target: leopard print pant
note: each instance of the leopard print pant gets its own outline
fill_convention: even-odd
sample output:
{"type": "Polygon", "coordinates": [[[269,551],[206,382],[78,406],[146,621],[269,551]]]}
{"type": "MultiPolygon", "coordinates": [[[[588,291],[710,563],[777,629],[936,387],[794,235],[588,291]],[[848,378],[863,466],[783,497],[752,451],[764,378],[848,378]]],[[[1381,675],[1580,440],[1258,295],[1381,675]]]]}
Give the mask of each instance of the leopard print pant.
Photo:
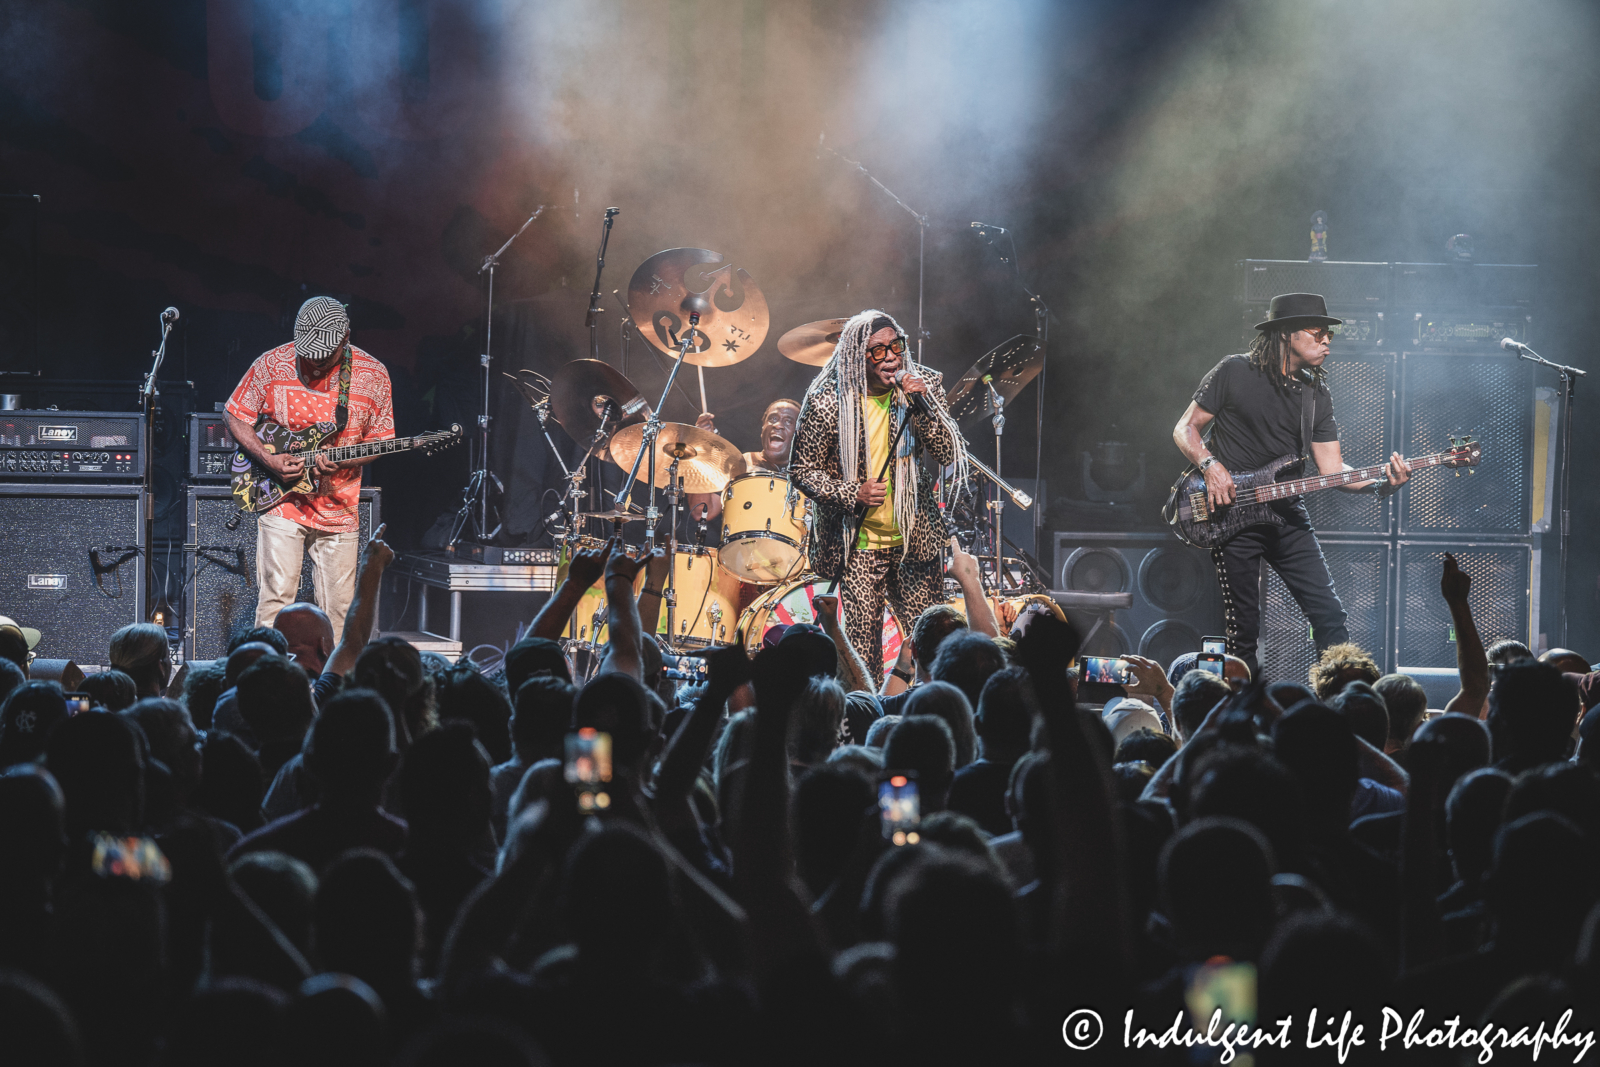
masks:
{"type": "Polygon", "coordinates": [[[839,589],[848,638],[867,664],[869,678],[880,685],[883,677],[883,619],[886,602],[893,611],[903,633],[908,634],[918,617],[931,605],[943,602],[942,560],[938,557],[926,562],[902,560],[900,547],[851,551],[839,589]]]}

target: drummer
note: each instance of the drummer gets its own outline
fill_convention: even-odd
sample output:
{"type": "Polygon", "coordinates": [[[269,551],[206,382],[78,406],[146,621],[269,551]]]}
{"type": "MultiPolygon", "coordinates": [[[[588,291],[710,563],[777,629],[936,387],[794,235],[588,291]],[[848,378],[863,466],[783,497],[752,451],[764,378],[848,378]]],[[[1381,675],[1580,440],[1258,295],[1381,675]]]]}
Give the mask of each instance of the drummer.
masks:
{"type": "MultiPolygon", "coordinates": [[[[763,472],[785,473],[788,465],[800,407],[799,403],[790,399],[779,399],[772,402],[764,412],[761,425],[762,451],[742,453],[750,473],[763,472]]],[[[722,508],[721,494],[687,494],[689,513],[694,522],[712,522],[720,516],[722,508]]],[[[717,433],[712,413],[703,413],[696,419],[696,427],[717,433]]]]}

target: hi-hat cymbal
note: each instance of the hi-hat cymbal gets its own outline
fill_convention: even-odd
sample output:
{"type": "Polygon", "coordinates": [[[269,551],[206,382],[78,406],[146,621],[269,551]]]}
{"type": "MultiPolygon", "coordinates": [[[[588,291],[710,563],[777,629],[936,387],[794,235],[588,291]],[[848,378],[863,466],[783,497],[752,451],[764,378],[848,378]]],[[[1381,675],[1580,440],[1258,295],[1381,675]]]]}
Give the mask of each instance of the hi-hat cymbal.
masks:
{"type": "Polygon", "coordinates": [[[1017,335],[993,349],[977,361],[947,392],[947,404],[952,417],[962,426],[974,425],[989,412],[989,392],[982,380],[987,376],[1008,406],[1039,372],[1043,365],[1043,350],[1034,345],[1034,337],[1027,335],[1017,335]]]}
{"type": "Polygon", "coordinates": [[[633,521],[642,521],[647,516],[620,509],[613,509],[608,511],[589,513],[579,513],[578,518],[582,520],[601,520],[621,523],[633,521]]]}
{"type": "Polygon", "coordinates": [[[650,415],[650,406],[626,377],[604,362],[590,359],[578,359],[568,363],[557,371],[550,385],[551,406],[555,419],[576,442],[586,444],[605,419],[612,433],[618,427],[644,422],[650,415]]]}
{"type": "MultiPolygon", "coordinates": [[[[678,472],[688,493],[720,493],[732,478],[746,473],[747,466],[742,454],[722,437],[692,425],[662,422],[656,443],[656,488],[665,488],[668,484],[668,468],[674,458],[678,459],[678,472]]],[[[631,425],[616,432],[610,442],[610,460],[627,471],[641,451],[644,425],[631,425]]],[[[648,455],[639,464],[637,480],[648,484],[648,455]]]]}
{"type": "Polygon", "coordinates": [[[771,319],[766,299],[747,271],[727,263],[719,252],[697,248],[675,248],[656,253],[639,266],[628,285],[628,312],[640,335],[661,351],[676,355],[679,333],[687,328],[690,311],[698,311],[701,316],[695,345],[684,361],[701,367],[722,367],[740,362],[754,354],[766,337],[771,319]]]}
{"type": "Polygon", "coordinates": [[[812,322],[792,329],[780,337],[778,344],[779,352],[790,360],[806,365],[821,367],[830,358],[839,339],[843,326],[848,322],[848,318],[838,318],[812,322]]]}

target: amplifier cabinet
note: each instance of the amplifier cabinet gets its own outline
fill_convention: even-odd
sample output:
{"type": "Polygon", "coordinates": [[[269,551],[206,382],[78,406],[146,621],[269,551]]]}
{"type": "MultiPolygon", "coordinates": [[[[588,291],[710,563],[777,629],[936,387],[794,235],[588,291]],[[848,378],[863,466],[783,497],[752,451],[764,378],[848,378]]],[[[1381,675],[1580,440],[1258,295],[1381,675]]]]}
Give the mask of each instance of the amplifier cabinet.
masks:
{"type": "Polygon", "coordinates": [[[143,478],[142,451],[145,419],[138,413],[45,410],[0,412],[0,476],[12,481],[135,481],[143,478]]]}
{"type": "Polygon", "coordinates": [[[1054,580],[1058,589],[1081,592],[1132,593],[1132,607],[1115,612],[1113,623],[1095,628],[1096,616],[1066,609],[1082,636],[1095,632],[1082,651],[1087,655],[1119,656],[1130,652],[1154,658],[1166,666],[1183,653],[1200,651],[1202,636],[1222,634],[1223,623],[1220,596],[1210,553],[1179,542],[1169,531],[1149,533],[1055,532],[1054,580]]]}
{"type": "Polygon", "coordinates": [[[1316,293],[1322,295],[1330,308],[1383,308],[1389,303],[1391,288],[1390,264],[1386,262],[1364,262],[1248,259],[1238,263],[1242,279],[1240,295],[1244,303],[1267,303],[1273,296],[1289,293],[1316,293]]]}
{"type": "MultiPolygon", "coordinates": [[[[1387,653],[1391,623],[1390,582],[1393,548],[1389,540],[1338,540],[1318,538],[1336,591],[1346,612],[1349,640],[1369,652],[1385,671],[1389,670],[1387,653]]],[[[1257,655],[1266,679],[1305,682],[1319,655],[1307,618],[1275,571],[1263,561],[1261,580],[1260,638],[1257,655]]]]}
{"type": "Polygon", "coordinates": [[[1532,645],[1532,546],[1526,543],[1477,543],[1461,541],[1400,541],[1399,546],[1399,614],[1396,638],[1398,662],[1408,666],[1445,668],[1457,666],[1455,636],[1450,614],[1438,587],[1446,552],[1453,555],[1461,569],[1472,577],[1468,601],[1484,647],[1502,638],[1514,638],[1532,645]]]}
{"type": "Polygon", "coordinates": [[[0,525],[6,532],[7,549],[0,567],[0,612],[42,632],[36,654],[43,659],[60,659],[92,664],[106,664],[111,635],[121,627],[141,621],[144,598],[144,562],[137,550],[143,545],[142,489],[139,485],[83,484],[0,484],[0,525]]]}
{"type": "MultiPolygon", "coordinates": [[[[188,489],[189,542],[186,548],[192,562],[189,574],[187,657],[206,661],[224,656],[233,634],[254,625],[258,593],[256,563],[257,515],[245,512],[235,530],[227,530],[227,524],[238,512],[238,506],[227,485],[195,485],[188,489]]],[[[380,489],[363,488],[360,499],[360,535],[363,548],[380,522],[380,489]]],[[[298,600],[314,601],[310,557],[303,560],[298,600]]]]}

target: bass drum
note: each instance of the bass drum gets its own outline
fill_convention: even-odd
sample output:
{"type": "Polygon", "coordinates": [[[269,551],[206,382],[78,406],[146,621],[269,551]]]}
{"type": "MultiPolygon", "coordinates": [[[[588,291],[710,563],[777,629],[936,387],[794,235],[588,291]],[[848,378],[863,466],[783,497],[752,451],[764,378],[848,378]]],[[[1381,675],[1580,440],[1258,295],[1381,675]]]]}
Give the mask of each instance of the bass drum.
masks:
{"type": "Polygon", "coordinates": [[[719,566],[717,559],[710,548],[680,549],[674,560],[673,580],[676,597],[672,631],[668,629],[666,604],[662,603],[656,631],[677,649],[695,649],[734,642],[740,586],[738,579],[719,566]]]}
{"type": "Polygon", "coordinates": [[[791,580],[805,571],[808,504],[782,475],[762,473],[744,475],[731,480],[724,492],[720,561],[725,568],[745,583],[766,586],[791,580]]]}

